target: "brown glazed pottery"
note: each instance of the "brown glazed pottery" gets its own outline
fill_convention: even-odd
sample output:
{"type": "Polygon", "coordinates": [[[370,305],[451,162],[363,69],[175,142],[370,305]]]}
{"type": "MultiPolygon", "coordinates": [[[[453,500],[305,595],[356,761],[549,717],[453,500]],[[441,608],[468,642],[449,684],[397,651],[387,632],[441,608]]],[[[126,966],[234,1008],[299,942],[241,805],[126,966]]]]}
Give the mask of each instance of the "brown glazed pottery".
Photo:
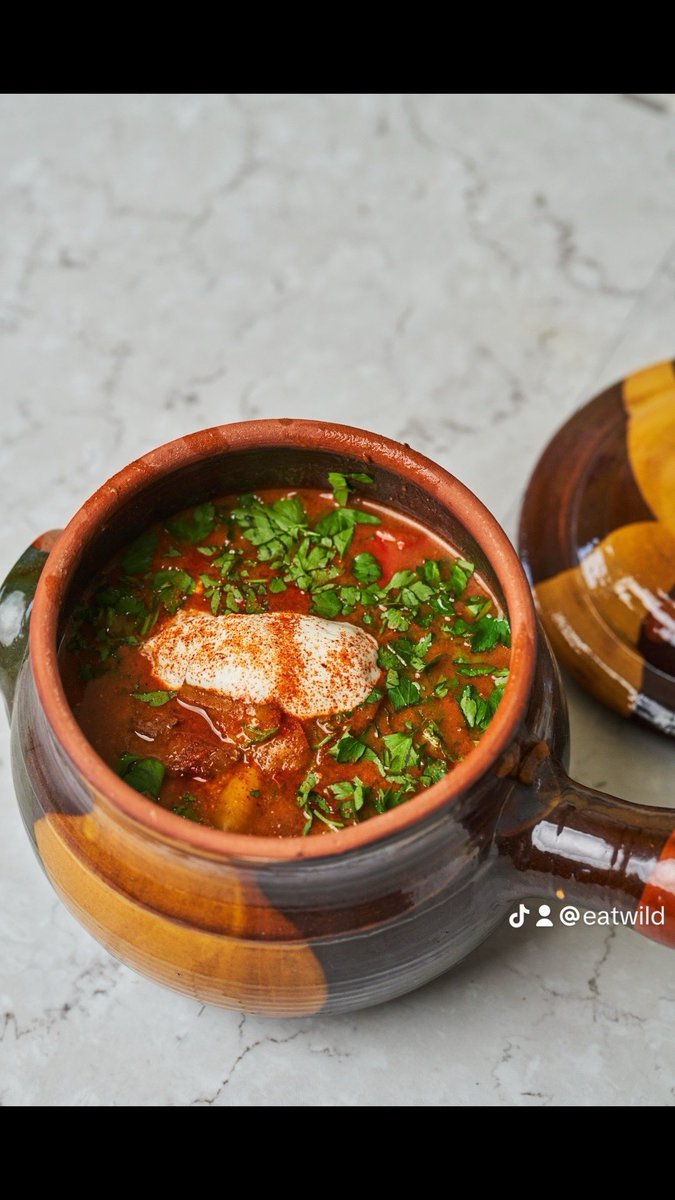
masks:
{"type": "Polygon", "coordinates": [[[557,657],[590,693],[615,710],[675,737],[675,368],[670,360],[633,374],[601,394],[573,415],[547,446],[530,480],[521,515],[520,552],[532,583],[540,616],[557,657]]]}
{"type": "Polygon", "coordinates": [[[38,541],[20,560],[0,591],[1,680],[11,713],[14,776],[24,822],[46,873],[72,913],[109,951],[151,978],[207,1002],[261,1013],[290,1015],[346,1011],[386,1000],[431,980],[471,951],[523,896],[564,897],[588,907],[615,907],[645,934],[675,943],[675,818],[672,812],[630,805],[570,781],[564,771],[568,734],[566,710],[557,671],[545,638],[538,630],[528,583],[514,550],[491,514],[455,477],[405,446],[357,429],[300,420],[268,420],[221,426],[169,443],[123,469],[90,498],[55,541],[38,541]],[[437,531],[476,563],[508,610],[513,630],[512,670],[505,697],[484,739],[445,779],[400,807],[359,826],[318,838],[275,840],[221,832],[185,821],[132,790],[95,754],[70,712],[59,676],[57,648],[65,620],[82,587],[119,546],[138,535],[149,522],[219,494],[279,486],[324,486],[327,472],[364,470],[375,478],[375,497],[437,531]],[[648,906],[665,910],[664,925],[640,924],[648,906]]]}

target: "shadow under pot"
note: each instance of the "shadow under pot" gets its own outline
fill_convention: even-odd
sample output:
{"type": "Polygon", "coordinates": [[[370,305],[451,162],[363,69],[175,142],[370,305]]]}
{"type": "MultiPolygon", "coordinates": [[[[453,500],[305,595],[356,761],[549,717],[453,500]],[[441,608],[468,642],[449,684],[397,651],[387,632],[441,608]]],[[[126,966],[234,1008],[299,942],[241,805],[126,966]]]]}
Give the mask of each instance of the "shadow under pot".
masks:
{"type": "Polygon", "coordinates": [[[478,945],[523,897],[565,898],[572,903],[633,913],[638,931],[672,946],[675,942],[675,819],[672,811],[629,804],[571,781],[565,773],[568,733],[566,708],[556,667],[534,614],[528,584],[514,550],[492,515],[456,478],[407,447],[358,429],[299,420],[268,420],[221,426],[168,444],[125,468],[89,499],[63,532],[38,539],[13,568],[0,591],[0,679],[11,716],[13,773],[23,821],[47,875],[71,912],[109,952],[150,978],[208,1003],[259,1013],[291,1016],[358,1009],[406,993],[444,972],[478,945]],[[106,765],[85,738],[68,704],[60,676],[57,649],[69,614],[86,585],[116,551],[157,519],[218,495],[271,487],[323,487],[329,472],[369,472],[373,498],[434,531],[473,562],[508,613],[512,628],[511,669],[503,700],[481,742],[441,780],[398,807],[352,828],[318,837],[277,839],[223,832],[186,821],[135,792],[106,765]]]}

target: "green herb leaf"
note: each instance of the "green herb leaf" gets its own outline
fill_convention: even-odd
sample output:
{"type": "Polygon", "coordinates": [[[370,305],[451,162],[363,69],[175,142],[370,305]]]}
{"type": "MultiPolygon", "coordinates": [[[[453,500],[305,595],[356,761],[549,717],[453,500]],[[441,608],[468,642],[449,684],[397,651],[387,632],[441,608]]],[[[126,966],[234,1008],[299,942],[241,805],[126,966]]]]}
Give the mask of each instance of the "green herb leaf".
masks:
{"type": "Polygon", "coordinates": [[[213,530],[216,518],[215,506],[209,502],[197,506],[188,513],[180,514],[166,521],[166,527],[172,537],[179,541],[186,541],[192,544],[204,543],[213,530]]]}
{"type": "Polygon", "coordinates": [[[165,765],[159,760],[152,757],[144,758],[127,752],[120,757],[118,768],[118,773],[125,782],[136,790],[154,800],[158,800],[165,773],[165,765]]]}
{"type": "Polygon", "coordinates": [[[399,638],[380,647],[378,658],[379,665],[386,669],[396,669],[401,663],[418,672],[424,671],[427,665],[424,660],[432,645],[433,635],[429,632],[416,643],[408,638],[399,638]]]}
{"type": "Polygon", "coordinates": [[[450,589],[455,596],[460,596],[465,590],[474,569],[474,564],[465,560],[460,559],[453,563],[451,570],[450,581],[450,589]]]}
{"type": "Polygon", "coordinates": [[[156,690],[145,692],[135,692],[131,694],[133,698],[146,704],[152,707],[161,707],[176,697],[177,692],[173,691],[156,690]]]}
{"type": "Polygon", "coordinates": [[[406,665],[406,659],[399,655],[396,650],[397,642],[394,641],[380,646],[378,653],[378,665],[386,670],[397,670],[402,665],[406,665]]]}
{"type": "Polygon", "coordinates": [[[226,551],[214,559],[211,565],[218,568],[221,578],[228,576],[234,567],[238,555],[233,551],[226,551]]]}
{"type": "Polygon", "coordinates": [[[277,577],[275,577],[269,580],[268,587],[269,591],[273,594],[278,594],[288,589],[287,588],[283,580],[277,577]]]}
{"type": "Polygon", "coordinates": [[[310,771],[305,778],[298,789],[297,796],[297,802],[300,807],[304,807],[307,804],[309,797],[318,781],[318,776],[314,771],[310,771]]]}
{"type": "Polygon", "coordinates": [[[259,744],[267,741],[274,737],[279,730],[280,726],[272,727],[266,729],[262,729],[256,726],[244,725],[243,727],[249,739],[249,744],[259,744]]]}
{"type": "Polygon", "coordinates": [[[388,772],[397,775],[403,774],[407,767],[416,765],[418,758],[417,752],[413,745],[413,739],[412,735],[401,733],[396,733],[384,736],[383,740],[386,750],[384,760],[384,765],[388,772]]]}
{"type": "Polygon", "coordinates": [[[387,679],[387,690],[389,699],[396,712],[418,703],[421,698],[421,690],[420,685],[404,676],[399,678],[398,672],[389,672],[387,679]],[[395,677],[390,686],[390,676],[395,677]]]}
{"type": "Polygon", "coordinates": [[[354,609],[360,598],[360,592],[358,588],[351,585],[339,587],[338,592],[341,604],[341,612],[344,614],[351,613],[354,609]]]}
{"type": "Polygon", "coordinates": [[[368,485],[374,482],[373,478],[367,474],[359,473],[353,473],[346,475],[336,472],[330,472],[328,475],[328,480],[333,492],[336,503],[341,506],[346,505],[348,497],[350,491],[354,490],[351,484],[358,483],[368,485]]]}
{"type": "Polygon", "coordinates": [[[497,618],[486,615],[478,620],[470,627],[471,631],[470,637],[472,650],[476,653],[487,652],[500,643],[508,647],[511,643],[511,634],[509,622],[504,618],[497,618]]]}
{"type": "Polygon", "coordinates": [[[441,585],[440,563],[434,560],[427,559],[418,571],[423,581],[435,590],[441,585]]]}
{"type": "Polygon", "coordinates": [[[486,614],[492,606],[492,600],[488,597],[479,595],[464,598],[463,603],[468,610],[476,619],[486,614]]]}
{"type": "Polygon", "coordinates": [[[398,589],[408,585],[414,582],[416,578],[416,573],[408,569],[398,571],[394,574],[384,589],[387,592],[391,590],[398,589]]]}
{"type": "Polygon", "coordinates": [[[481,728],[486,728],[495,713],[501,702],[505,691],[505,685],[500,686],[496,686],[488,698],[487,703],[487,711],[484,719],[485,723],[481,728]]]}
{"type": "Polygon", "coordinates": [[[420,778],[425,787],[429,787],[438,782],[447,774],[448,768],[448,763],[436,758],[429,758],[426,762],[420,778]]]}
{"type": "Polygon", "coordinates": [[[125,574],[130,575],[144,574],[151,569],[154,554],[157,546],[158,538],[157,532],[149,529],[129,545],[122,554],[120,561],[121,567],[125,574]]]}
{"type": "Polygon", "coordinates": [[[380,525],[379,517],[359,509],[343,508],[338,508],[326,514],[316,525],[314,531],[319,537],[329,537],[334,539],[341,533],[349,533],[350,542],[356,524],[380,525]]]}
{"type": "Polygon", "coordinates": [[[340,508],[328,514],[318,522],[315,531],[321,538],[331,538],[339,557],[343,558],[351,542],[356,524],[379,524],[379,519],[363,511],[344,508],[340,508]]]}
{"type": "Polygon", "coordinates": [[[451,598],[442,592],[438,592],[432,596],[429,602],[432,613],[443,615],[449,615],[455,613],[454,604],[451,598]]]}
{"type": "Polygon", "coordinates": [[[312,599],[313,601],[312,612],[326,619],[332,619],[341,612],[341,603],[336,589],[331,588],[326,590],[313,593],[312,599]]]}
{"type": "Polygon", "coordinates": [[[472,729],[476,726],[481,706],[485,703],[475,687],[467,684],[464,688],[459,699],[459,706],[468,727],[472,729]]]}
{"type": "Polygon", "coordinates": [[[335,500],[338,505],[342,506],[346,505],[349,492],[349,487],[347,478],[344,474],[336,472],[329,472],[328,477],[328,481],[332,489],[335,500]]]}
{"type": "Polygon", "coordinates": [[[336,799],[340,801],[340,808],[342,816],[347,820],[354,819],[363,807],[370,793],[370,789],[364,785],[363,781],[358,776],[352,781],[340,781],[334,784],[330,785],[328,789],[336,799]]]}
{"type": "Polygon", "coordinates": [[[433,594],[433,589],[422,581],[418,581],[413,583],[409,590],[419,603],[423,603],[430,599],[433,594]]]}
{"type": "Polygon", "coordinates": [[[453,623],[444,625],[442,631],[444,634],[455,637],[464,636],[471,633],[475,626],[458,617],[453,623]]]}
{"type": "Polygon", "coordinates": [[[318,781],[318,776],[314,771],[310,771],[301,784],[297,793],[297,804],[301,808],[306,819],[302,832],[302,836],[307,836],[311,830],[314,818],[320,815],[316,808],[312,810],[309,806],[310,802],[325,804],[323,798],[313,791],[318,781]]]}
{"type": "Polygon", "coordinates": [[[352,572],[354,576],[359,582],[367,585],[376,582],[380,577],[382,573],[382,569],[380,564],[376,558],[370,552],[362,552],[355,557],[352,563],[352,572]]]}
{"type": "Polygon", "coordinates": [[[257,552],[259,561],[269,561],[276,558],[284,558],[291,549],[301,533],[307,528],[308,520],[301,501],[298,497],[292,497],[278,501],[271,505],[266,505],[252,495],[240,497],[239,506],[232,510],[231,516],[242,529],[244,537],[258,548],[257,552]]]}
{"type": "Polygon", "coordinates": [[[424,725],[421,737],[434,749],[445,757],[448,753],[447,747],[441,730],[436,721],[429,721],[424,725]]]}
{"type": "Polygon", "coordinates": [[[341,737],[337,743],[328,752],[335,758],[337,762],[343,763],[360,761],[364,756],[367,749],[367,745],[358,738],[345,733],[341,737]]]}
{"type": "Polygon", "coordinates": [[[471,729],[486,730],[503,697],[504,687],[496,686],[486,700],[482,697],[474,685],[466,684],[460,696],[459,705],[467,725],[471,729]]]}
{"type": "Polygon", "coordinates": [[[397,631],[404,632],[408,630],[410,626],[410,620],[399,609],[393,608],[389,608],[383,614],[387,627],[397,631]]]}
{"type": "Polygon", "coordinates": [[[499,678],[504,678],[508,676],[509,672],[508,668],[498,668],[488,663],[472,663],[462,658],[456,658],[454,662],[457,668],[457,673],[466,677],[477,677],[490,675],[499,678]]]}
{"type": "Polygon", "coordinates": [[[160,603],[164,606],[167,612],[173,615],[181,606],[186,598],[194,592],[196,585],[192,577],[185,570],[174,568],[168,568],[156,572],[152,581],[152,589],[160,603]]]}
{"type": "Polygon", "coordinates": [[[343,823],[330,818],[324,815],[316,808],[313,812],[313,816],[317,818],[329,828],[335,832],[344,827],[343,823]]]}
{"type": "Polygon", "coordinates": [[[173,806],[171,810],[173,813],[193,822],[202,824],[206,823],[197,810],[198,800],[197,796],[192,793],[186,792],[181,796],[180,801],[173,806]]]}
{"type": "Polygon", "coordinates": [[[313,590],[323,585],[339,573],[336,567],[331,564],[336,552],[336,547],[330,539],[322,539],[318,542],[310,537],[305,537],[289,562],[287,578],[293,582],[304,591],[313,590]]]}

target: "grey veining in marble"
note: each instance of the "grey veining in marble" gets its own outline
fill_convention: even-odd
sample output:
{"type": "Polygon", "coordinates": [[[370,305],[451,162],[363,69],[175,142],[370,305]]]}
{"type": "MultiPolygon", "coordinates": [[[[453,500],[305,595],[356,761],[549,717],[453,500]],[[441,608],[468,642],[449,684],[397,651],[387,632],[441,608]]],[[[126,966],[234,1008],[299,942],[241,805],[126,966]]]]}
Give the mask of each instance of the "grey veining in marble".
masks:
{"type": "MultiPolygon", "coordinates": [[[[2,371],[0,470],[4,486],[0,563],[8,566],[39,531],[60,525],[111,472],[155,444],[210,423],[277,414],[343,419],[412,442],[460,476],[488,503],[513,535],[523,485],[547,437],[580,402],[624,372],[675,352],[675,115],[669,95],[415,96],[5,96],[0,99],[0,360],[2,371]]],[[[0,1101],[7,1105],[673,1105],[675,1094],[675,956],[627,931],[573,930],[501,931],[453,973],[403,1000],[348,1018],[270,1022],[209,1009],[155,988],[109,958],[65,912],[35,865],[14,804],[3,725],[0,860],[0,1101]]],[[[673,803],[674,745],[624,723],[570,686],[576,774],[585,781],[646,802],[673,803]]]]}

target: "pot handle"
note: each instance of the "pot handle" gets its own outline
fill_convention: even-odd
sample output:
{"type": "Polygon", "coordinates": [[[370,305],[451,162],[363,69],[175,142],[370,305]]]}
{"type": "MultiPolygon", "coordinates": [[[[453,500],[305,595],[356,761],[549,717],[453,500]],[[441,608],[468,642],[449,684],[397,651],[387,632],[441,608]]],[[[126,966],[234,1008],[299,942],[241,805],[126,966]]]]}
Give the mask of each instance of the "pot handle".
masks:
{"type": "Polygon", "coordinates": [[[41,573],[49,554],[59,535],[59,529],[42,534],[19,558],[0,586],[0,689],[3,693],[8,712],[11,716],[17,678],[27,652],[30,615],[34,596],[41,573]]]}
{"type": "Polygon", "coordinates": [[[545,742],[534,749],[534,763],[525,759],[525,776],[521,771],[500,818],[496,841],[498,852],[508,860],[508,892],[515,901],[527,896],[564,901],[558,917],[564,925],[579,922],[630,926],[646,936],[675,949],[675,810],[627,802],[571,780],[560,765],[550,758],[545,742]],[[607,919],[574,917],[575,906],[611,913],[607,919]]]}

